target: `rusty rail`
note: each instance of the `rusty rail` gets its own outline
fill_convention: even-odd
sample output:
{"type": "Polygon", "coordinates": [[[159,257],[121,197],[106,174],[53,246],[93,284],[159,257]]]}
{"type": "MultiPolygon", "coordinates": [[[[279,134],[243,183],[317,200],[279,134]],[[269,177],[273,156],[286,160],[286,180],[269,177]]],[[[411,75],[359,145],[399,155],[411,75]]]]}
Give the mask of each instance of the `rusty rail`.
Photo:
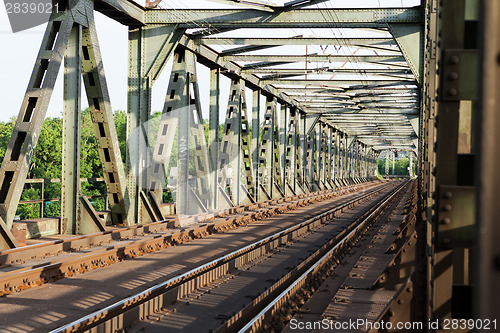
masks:
{"type": "Polygon", "coordinates": [[[79,320],[54,330],[53,332],[80,332],[93,328],[111,331],[123,329],[133,322],[144,318],[161,310],[164,305],[210,282],[228,273],[233,269],[254,260],[275,248],[325,223],[345,210],[387,188],[393,184],[388,184],[331,209],[326,212],[263,239],[176,277],[172,278],[145,291],[109,306],[104,309],[91,314],[79,320]]]}

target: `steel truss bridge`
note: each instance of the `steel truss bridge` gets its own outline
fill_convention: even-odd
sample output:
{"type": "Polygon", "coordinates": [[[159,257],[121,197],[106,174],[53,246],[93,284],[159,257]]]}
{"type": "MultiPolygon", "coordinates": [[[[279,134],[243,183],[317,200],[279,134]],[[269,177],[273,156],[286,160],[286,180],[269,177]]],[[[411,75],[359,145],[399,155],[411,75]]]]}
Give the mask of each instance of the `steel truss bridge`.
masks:
{"type": "MultiPolygon", "coordinates": [[[[372,8],[338,8],[335,1],[296,0],[274,4],[258,0],[219,0],[220,9],[186,9],[166,1],[147,1],[146,7],[129,0],[60,0],[58,12],[51,15],[0,171],[0,265],[16,265],[14,258],[24,251],[12,231],[16,212],[60,68],[64,68],[64,90],[61,213],[58,232],[62,235],[106,235],[110,229],[119,237],[130,237],[127,230],[152,230],[160,224],[167,232],[190,229],[188,237],[181,232],[167,241],[168,247],[247,223],[242,212],[268,207],[266,211],[247,218],[253,221],[342,195],[375,188],[378,158],[392,159],[395,152],[405,152],[410,160],[410,176],[416,180],[392,187],[381,187],[362,200],[382,195],[377,200],[406,217],[400,221],[383,212],[379,213],[394,224],[395,241],[387,245],[400,257],[384,264],[371,289],[393,280],[392,293],[376,320],[439,320],[439,326],[426,331],[444,331],[445,319],[498,319],[500,255],[497,195],[500,181],[495,165],[500,152],[497,143],[500,35],[500,2],[476,0],[424,0],[416,7],[372,8]],[[94,18],[96,11],[128,27],[128,90],[126,163],[122,160],[94,18]],[[110,210],[107,223],[81,193],[80,160],[82,77],[94,127],[110,210]],[[151,122],[152,88],[164,70],[171,70],[162,116],[158,123],[151,122]],[[166,215],[162,200],[164,189],[174,192],[176,219],[166,215]],[[200,90],[209,90],[208,123],[204,125],[200,90]],[[230,79],[229,100],[222,100],[222,75],[230,79]],[[209,78],[196,74],[199,65],[209,67],[209,78]],[[224,218],[224,222],[200,226],[197,221],[209,221],[224,218]],[[226,111],[221,133],[219,126],[223,107],[226,111]],[[395,271],[384,267],[388,265],[407,265],[395,271]],[[410,298],[412,307],[397,308],[410,298]],[[408,251],[414,255],[410,260],[400,253],[408,251]],[[414,159],[418,174],[412,175],[414,159]],[[408,248],[397,239],[408,240],[408,248]]],[[[6,295],[45,280],[40,275],[1,286],[6,295]]],[[[263,330],[266,314],[240,325],[238,329],[263,330]]],[[[339,245],[358,241],[365,222],[361,222],[339,245]]],[[[88,318],[60,330],[75,331],[92,321],[88,318]]],[[[28,245],[30,257],[44,256],[28,245]]],[[[65,274],[69,276],[77,273],[72,265],[65,274]]],[[[97,318],[88,328],[105,322],[97,318]]],[[[343,258],[336,246],[331,253],[343,258]]],[[[365,208],[374,214],[381,208],[365,208]]],[[[371,218],[352,215],[352,220],[371,218]]]]}

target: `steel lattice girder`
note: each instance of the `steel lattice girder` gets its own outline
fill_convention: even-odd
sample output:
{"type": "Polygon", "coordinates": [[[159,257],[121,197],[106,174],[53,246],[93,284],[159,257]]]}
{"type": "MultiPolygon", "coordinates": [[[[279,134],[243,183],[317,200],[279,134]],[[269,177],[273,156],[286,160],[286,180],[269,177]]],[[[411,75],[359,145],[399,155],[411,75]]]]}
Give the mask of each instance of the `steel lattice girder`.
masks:
{"type": "Polygon", "coordinates": [[[405,63],[405,58],[401,55],[331,55],[325,54],[321,55],[315,54],[305,55],[288,55],[270,54],[268,55],[233,55],[224,57],[224,61],[264,62],[282,62],[286,63],[301,62],[322,62],[334,63],[336,62],[341,63],[353,61],[360,63],[364,62],[369,63],[387,63],[398,62],[405,63]]]}
{"type": "Polygon", "coordinates": [[[180,27],[234,28],[253,27],[257,24],[261,27],[325,27],[330,28],[333,20],[336,28],[345,27],[387,28],[386,23],[397,23],[414,24],[422,21],[419,7],[409,8],[377,8],[349,10],[345,9],[299,9],[283,10],[278,13],[250,9],[246,10],[237,9],[229,10],[184,9],[164,10],[147,10],[132,1],[122,0],[96,0],[95,9],[124,24],[131,25],[162,24],[180,24],[180,27]]]}
{"type": "Polygon", "coordinates": [[[384,45],[397,45],[395,39],[386,37],[378,38],[335,38],[331,37],[327,38],[317,37],[302,37],[280,38],[229,38],[219,37],[213,38],[206,38],[196,39],[196,43],[204,45],[220,45],[224,46],[231,45],[264,45],[269,46],[292,45],[326,45],[349,46],[384,45]]]}
{"type": "Polygon", "coordinates": [[[331,85],[338,87],[341,86],[356,86],[360,85],[365,86],[380,85],[389,86],[414,85],[416,81],[406,80],[407,81],[399,80],[376,80],[366,79],[352,80],[338,79],[334,78],[329,80],[313,79],[262,79],[264,82],[277,85],[302,85],[300,86],[309,85],[311,86],[316,85],[326,86],[331,85]]]}
{"type": "Polygon", "coordinates": [[[331,28],[333,23],[335,28],[386,28],[388,23],[403,23],[410,24],[421,23],[420,7],[413,8],[395,8],[347,9],[300,9],[277,13],[270,13],[254,10],[227,9],[223,10],[191,9],[157,10],[145,11],[144,16],[144,24],[179,24],[179,28],[201,28],[205,27],[220,28],[300,28],[319,28],[323,27],[331,28]]]}
{"type": "Polygon", "coordinates": [[[328,75],[337,74],[359,74],[382,75],[396,75],[394,74],[403,75],[413,75],[410,70],[402,69],[392,69],[382,68],[378,69],[370,68],[358,68],[354,69],[321,67],[323,68],[314,68],[310,69],[300,68],[301,69],[293,68],[257,68],[245,70],[246,72],[250,72],[254,74],[265,74],[288,75],[322,74],[330,74],[328,75]]]}

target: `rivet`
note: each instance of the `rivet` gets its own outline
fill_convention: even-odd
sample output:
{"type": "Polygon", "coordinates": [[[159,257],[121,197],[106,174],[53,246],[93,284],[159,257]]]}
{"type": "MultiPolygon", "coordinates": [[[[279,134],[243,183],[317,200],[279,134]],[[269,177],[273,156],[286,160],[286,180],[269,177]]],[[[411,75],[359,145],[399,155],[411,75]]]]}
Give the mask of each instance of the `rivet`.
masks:
{"type": "Polygon", "coordinates": [[[442,241],[442,244],[445,245],[449,245],[451,242],[452,241],[448,238],[444,238],[442,241]]]}
{"type": "Polygon", "coordinates": [[[456,80],[460,77],[459,76],[457,72],[452,72],[448,75],[448,79],[451,80],[456,80]]]}
{"type": "Polygon", "coordinates": [[[412,293],[413,292],[413,288],[412,287],[408,287],[407,290],[408,293],[412,293]]]}
{"type": "Polygon", "coordinates": [[[453,207],[452,206],[451,204],[447,204],[443,206],[443,210],[446,211],[451,211],[453,207]]]}
{"type": "Polygon", "coordinates": [[[450,57],[449,62],[451,64],[457,64],[461,61],[460,60],[459,56],[455,56],[457,55],[450,57]]]}
{"type": "Polygon", "coordinates": [[[443,218],[441,221],[441,224],[446,225],[452,224],[450,223],[452,222],[450,218],[446,217],[447,218],[443,218]]]}
{"type": "Polygon", "coordinates": [[[399,299],[401,300],[398,300],[398,304],[404,304],[404,300],[403,299],[399,299]]]}
{"type": "Polygon", "coordinates": [[[444,193],[444,197],[448,199],[451,199],[453,197],[453,193],[449,191],[448,191],[444,193]]]}
{"type": "Polygon", "coordinates": [[[458,94],[458,90],[455,88],[449,88],[447,92],[449,96],[456,96],[458,94]]]}

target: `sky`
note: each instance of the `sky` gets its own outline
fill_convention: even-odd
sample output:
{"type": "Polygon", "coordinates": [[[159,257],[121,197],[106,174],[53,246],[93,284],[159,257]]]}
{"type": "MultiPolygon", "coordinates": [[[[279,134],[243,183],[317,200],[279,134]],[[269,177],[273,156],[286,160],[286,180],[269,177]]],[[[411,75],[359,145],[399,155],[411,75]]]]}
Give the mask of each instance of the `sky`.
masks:
{"type": "MultiPolygon", "coordinates": [[[[16,33],[12,33],[4,5],[0,5],[0,42],[3,47],[0,57],[2,68],[0,83],[0,98],[2,105],[0,112],[0,121],[6,121],[13,117],[17,117],[45,30],[45,25],[38,26],[31,29],[16,33]]],[[[127,29],[128,28],[95,11],[95,17],[97,30],[111,102],[113,110],[126,110],[127,104],[128,37],[127,29]]],[[[163,107],[171,65],[169,62],[153,88],[152,99],[152,111],[161,111],[163,107]]],[[[56,117],[62,115],[63,93],[62,65],[47,112],[47,117],[56,117]]],[[[374,7],[379,7],[382,1],[383,6],[417,5],[419,0],[352,0],[346,3],[352,6],[353,2],[374,7]]],[[[221,82],[221,109],[223,109],[229,93],[229,80],[222,75],[221,82]]],[[[203,113],[206,119],[209,94],[206,84],[200,86],[200,91],[203,113]]],[[[222,5],[213,2],[201,1],[189,1],[190,8],[220,8],[222,5]]],[[[197,67],[199,81],[208,81],[209,70],[201,65],[197,67]]],[[[169,0],[169,2],[164,1],[163,8],[170,6],[183,7],[186,2],[179,0],[169,0]]],[[[88,107],[82,83],[82,108],[88,107]]],[[[251,108],[251,95],[247,95],[247,105],[251,108]]],[[[221,110],[221,118],[226,113],[221,110]]],[[[276,3],[281,3],[284,1],[270,1],[276,3]]],[[[340,6],[346,2],[337,2],[340,6]]]]}

